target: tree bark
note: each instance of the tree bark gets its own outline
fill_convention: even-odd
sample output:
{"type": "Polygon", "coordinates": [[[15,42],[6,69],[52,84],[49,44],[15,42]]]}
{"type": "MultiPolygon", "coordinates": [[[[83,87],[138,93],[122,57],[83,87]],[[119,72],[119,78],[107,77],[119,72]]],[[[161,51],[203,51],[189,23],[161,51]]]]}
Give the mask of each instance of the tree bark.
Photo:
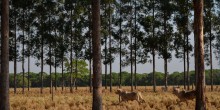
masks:
{"type": "Polygon", "coordinates": [[[119,88],[121,88],[122,84],[122,21],[121,14],[122,16],[121,5],[122,1],[120,1],[120,24],[119,28],[120,34],[120,63],[119,68],[120,66],[119,80],[119,88]]]}
{"type": "Polygon", "coordinates": [[[197,47],[195,47],[195,49],[197,53],[196,65],[197,73],[198,73],[197,78],[198,79],[196,89],[197,94],[196,95],[196,105],[195,110],[206,110],[205,95],[205,76],[204,58],[204,48],[203,31],[203,0],[193,0],[194,6],[194,29],[196,40],[195,38],[197,47]]]}
{"type": "Polygon", "coordinates": [[[137,26],[136,21],[137,21],[137,17],[136,13],[137,15],[136,4],[136,0],[134,1],[135,3],[135,14],[134,12],[135,16],[135,20],[134,18],[135,22],[134,20],[135,24],[134,33],[135,39],[134,43],[135,47],[134,56],[135,54],[134,64],[134,68],[135,82],[135,89],[137,89],[137,60],[136,62],[137,58],[137,52],[136,54],[137,48],[137,34],[136,36],[137,31],[136,33],[137,29],[136,31],[137,26]]]}
{"type": "Polygon", "coordinates": [[[24,56],[25,58],[24,53],[24,45],[25,33],[24,35],[25,27],[25,10],[23,7],[23,33],[22,46],[22,78],[23,76],[22,81],[22,94],[24,94],[24,87],[25,89],[24,85],[25,87],[24,81],[25,75],[24,62],[24,56]]]}
{"type": "Polygon", "coordinates": [[[190,80],[189,67],[189,48],[188,50],[189,44],[188,46],[189,41],[188,37],[190,36],[187,35],[186,39],[187,41],[187,45],[186,43],[187,47],[186,51],[187,55],[187,90],[191,89],[190,88],[190,80]]]}
{"type": "Polygon", "coordinates": [[[183,54],[183,58],[184,70],[184,88],[186,91],[186,35],[184,33],[184,44],[183,49],[184,47],[183,52],[184,50],[183,54]]]}
{"type": "Polygon", "coordinates": [[[1,63],[0,71],[1,69],[0,78],[0,110],[8,110],[10,109],[9,98],[9,1],[7,0],[2,0],[1,5],[2,10],[1,11],[1,44],[1,60],[0,65],[1,63]]]}
{"type": "MultiPolygon", "coordinates": [[[[73,86],[72,88],[73,80],[72,75],[73,69],[72,71],[73,65],[73,57],[72,53],[73,49],[73,38],[72,25],[72,8],[71,10],[71,14],[70,12],[71,16],[70,14],[71,22],[71,29],[70,27],[71,31],[71,37],[70,35],[71,39],[71,45],[70,43],[71,47],[70,60],[71,65],[70,74],[70,92],[73,93],[73,86]]],[[[71,3],[71,5],[72,5],[72,4],[71,3]]]]}
{"type": "MultiPolygon", "coordinates": [[[[155,48],[154,46],[152,50],[153,64],[153,75],[152,73],[153,77],[153,82],[152,80],[153,84],[153,91],[156,92],[156,84],[155,71],[155,48]]],[[[153,0],[153,39],[155,36],[155,23],[154,25],[155,21],[154,23],[155,19],[155,1],[153,0]]]]}
{"type": "MultiPolygon", "coordinates": [[[[64,64],[64,57],[62,57],[62,92],[64,89],[64,66],[63,68],[64,64]]],[[[64,55],[63,54],[63,56],[64,56],[64,55]]]]}
{"type": "MultiPolygon", "coordinates": [[[[44,42],[43,33],[41,29],[41,87],[40,91],[42,95],[43,93],[43,72],[44,66],[43,68],[44,64],[43,65],[44,61],[43,62],[44,55],[44,48],[43,50],[44,42]]],[[[43,24],[42,17],[41,15],[41,26],[43,29],[43,24]]]]}
{"type": "MultiPolygon", "coordinates": [[[[132,10],[129,11],[131,11],[130,14],[130,56],[131,68],[130,66],[131,70],[131,90],[133,93],[133,50],[132,45],[133,47],[132,42],[133,44],[132,37],[132,10]]],[[[132,6],[132,0],[130,2],[130,6],[132,6]]]]}
{"type": "MultiPolygon", "coordinates": [[[[112,41],[111,36],[111,11],[109,11],[109,14],[108,12],[109,16],[109,31],[108,29],[109,33],[109,47],[110,61],[110,66],[109,64],[110,68],[109,67],[110,70],[110,92],[112,92],[112,51],[111,53],[112,44],[111,39],[112,41]]],[[[111,4],[109,1],[109,10],[111,9],[111,4]]]]}
{"type": "Polygon", "coordinates": [[[164,67],[165,71],[164,69],[165,73],[164,79],[165,83],[165,88],[167,92],[168,83],[166,82],[168,82],[167,80],[168,76],[167,65],[168,62],[167,59],[164,59],[164,67]]]}
{"type": "Polygon", "coordinates": [[[100,28],[100,0],[92,0],[92,38],[93,56],[93,89],[93,97],[92,110],[102,110],[102,78],[101,57],[101,45],[100,28]]]}
{"type": "Polygon", "coordinates": [[[92,41],[91,42],[92,38],[91,33],[92,24],[91,9],[91,4],[90,6],[89,10],[90,8],[89,15],[89,79],[90,93],[92,92],[92,43],[91,45],[92,41]]]}
{"type": "Polygon", "coordinates": [[[16,94],[17,90],[16,91],[17,85],[17,81],[16,77],[17,71],[17,17],[15,13],[15,30],[14,43],[14,94],[16,94]]]}
{"type": "MultiPolygon", "coordinates": [[[[210,69],[211,83],[211,91],[213,91],[213,69],[212,56],[212,24],[211,17],[212,19],[211,15],[209,19],[210,21],[210,27],[209,38],[210,46],[209,44],[210,48],[209,46],[210,50],[209,48],[210,52],[210,69]]],[[[209,10],[211,11],[211,9],[209,10]]],[[[210,12],[210,13],[211,13],[212,12],[210,12]]]]}

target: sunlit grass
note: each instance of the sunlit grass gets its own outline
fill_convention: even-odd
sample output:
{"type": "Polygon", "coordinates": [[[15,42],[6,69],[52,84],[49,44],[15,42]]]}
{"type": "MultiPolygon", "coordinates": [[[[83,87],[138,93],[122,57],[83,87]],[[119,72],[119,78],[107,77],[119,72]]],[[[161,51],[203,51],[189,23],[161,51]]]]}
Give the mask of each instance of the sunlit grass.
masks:
{"type": "MultiPolygon", "coordinates": [[[[92,94],[88,92],[90,91],[88,87],[78,87],[78,90],[74,90],[73,94],[69,92],[69,88],[65,88],[65,91],[62,92],[60,87],[56,92],[54,89],[54,99],[52,102],[52,96],[49,92],[49,88],[44,88],[44,94],[40,94],[40,89],[38,88],[31,88],[29,92],[25,88],[25,94],[21,94],[21,89],[18,89],[17,94],[13,94],[13,89],[10,89],[10,104],[11,110],[42,110],[46,109],[51,110],[90,110],[92,107],[92,94]]],[[[115,89],[116,91],[117,87],[114,87],[112,93],[109,92],[109,89],[105,90],[103,87],[103,95],[102,93],[103,101],[103,109],[106,110],[194,110],[195,104],[195,100],[191,101],[188,101],[188,105],[184,102],[178,103],[178,98],[174,95],[172,93],[172,87],[169,87],[169,91],[167,92],[162,92],[161,87],[157,87],[157,91],[156,93],[152,92],[152,87],[138,87],[137,90],[142,92],[143,97],[145,101],[145,103],[139,104],[138,102],[134,101],[125,102],[119,103],[119,99],[118,95],[115,94],[115,89]]],[[[208,97],[207,108],[209,110],[220,110],[220,94],[218,89],[217,89],[213,92],[209,92],[209,87],[207,87],[206,96],[208,97]]],[[[130,87],[123,87],[124,90],[130,91],[130,87]]]]}

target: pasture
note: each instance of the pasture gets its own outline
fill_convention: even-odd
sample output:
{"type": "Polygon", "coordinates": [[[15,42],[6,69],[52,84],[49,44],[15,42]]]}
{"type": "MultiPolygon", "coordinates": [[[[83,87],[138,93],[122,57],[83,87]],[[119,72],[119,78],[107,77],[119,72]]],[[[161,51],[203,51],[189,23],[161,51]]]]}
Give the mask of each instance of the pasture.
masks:
{"type": "MultiPolygon", "coordinates": [[[[89,87],[78,87],[78,90],[76,90],[72,93],[69,92],[69,88],[67,88],[62,92],[61,88],[58,88],[56,92],[54,89],[54,99],[52,102],[52,96],[49,92],[49,88],[44,88],[43,93],[44,94],[40,94],[40,88],[31,88],[29,92],[25,88],[25,94],[22,94],[20,88],[17,89],[17,94],[14,95],[12,87],[10,90],[10,110],[45,110],[43,109],[51,110],[91,110],[92,104],[92,93],[89,93],[89,87]]],[[[152,86],[145,87],[141,87],[137,87],[137,91],[140,91],[145,101],[145,103],[140,104],[135,101],[123,102],[119,103],[119,98],[117,94],[114,94],[118,87],[113,87],[113,91],[111,94],[109,91],[109,87],[106,91],[103,87],[102,102],[103,100],[103,110],[194,110],[195,104],[195,98],[193,101],[189,100],[188,105],[184,102],[177,103],[179,99],[172,93],[172,87],[169,87],[168,92],[163,92],[158,85],[156,93],[152,92],[152,86]]],[[[210,93],[208,86],[206,89],[206,96],[208,97],[208,101],[206,105],[208,110],[220,110],[220,89],[215,86],[215,91],[210,93]]],[[[123,87],[121,88],[130,91],[130,87],[123,87]]]]}

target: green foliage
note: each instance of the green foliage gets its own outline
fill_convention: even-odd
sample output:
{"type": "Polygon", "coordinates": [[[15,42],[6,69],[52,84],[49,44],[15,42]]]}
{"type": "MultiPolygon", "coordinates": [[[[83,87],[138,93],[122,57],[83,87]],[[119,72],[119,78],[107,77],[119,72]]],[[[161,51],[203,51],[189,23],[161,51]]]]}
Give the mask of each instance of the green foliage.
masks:
{"type": "MultiPolygon", "coordinates": [[[[76,70],[77,69],[77,70],[78,75],[79,73],[78,78],[82,78],[84,75],[88,75],[89,73],[89,71],[87,67],[88,65],[85,60],[77,60],[73,59],[72,64],[72,70],[74,74],[76,70]],[[76,69],[76,62],[77,63],[77,67],[76,69]]],[[[71,62],[67,60],[66,60],[64,65],[65,65],[66,72],[70,73],[71,69],[71,62]]]]}
{"type": "MultiPolygon", "coordinates": [[[[151,86],[152,84],[152,73],[137,73],[137,85],[140,86],[151,86]]],[[[173,72],[172,74],[168,74],[168,85],[182,85],[184,84],[183,79],[183,72],[173,72]]],[[[40,74],[31,72],[30,75],[30,86],[33,87],[40,87],[41,85],[40,78],[40,74]]],[[[79,78],[78,79],[78,83],[77,81],[78,86],[88,86],[89,82],[89,75],[87,74],[81,74],[79,78]]],[[[122,86],[130,86],[130,82],[131,74],[125,71],[123,71],[122,74],[122,86]]],[[[164,84],[164,73],[158,72],[157,71],[155,75],[156,77],[156,85],[159,86],[163,86],[164,84]]],[[[215,69],[213,70],[214,80],[214,85],[220,85],[220,71],[219,69],[215,69]]],[[[119,82],[119,73],[112,72],[112,85],[114,86],[118,86],[119,82]]],[[[50,87],[50,78],[49,74],[44,73],[44,86],[46,87],[50,87]]],[[[20,73],[18,74],[17,75],[17,87],[22,87],[22,74],[20,73]]],[[[206,84],[209,85],[210,85],[211,80],[210,77],[210,70],[207,70],[205,71],[206,75],[206,84]]],[[[57,73],[57,81],[58,87],[61,87],[62,85],[62,78],[61,73],[57,73]]],[[[65,73],[64,74],[64,78],[65,86],[69,86],[69,73],[67,72],[65,73]]],[[[195,78],[194,71],[190,71],[189,76],[190,74],[190,84],[193,84],[195,80],[193,79],[195,78]]],[[[13,82],[14,81],[13,76],[15,75],[11,74],[10,75],[10,87],[14,87],[13,82]]],[[[109,86],[110,82],[110,76],[111,75],[107,74],[107,83],[109,86]]],[[[27,87],[27,73],[25,73],[25,87],[27,87]]],[[[55,83],[55,73],[52,73],[52,78],[54,85],[55,83]]],[[[102,80],[104,86],[104,73],[102,76],[103,82],[102,80]]]]}

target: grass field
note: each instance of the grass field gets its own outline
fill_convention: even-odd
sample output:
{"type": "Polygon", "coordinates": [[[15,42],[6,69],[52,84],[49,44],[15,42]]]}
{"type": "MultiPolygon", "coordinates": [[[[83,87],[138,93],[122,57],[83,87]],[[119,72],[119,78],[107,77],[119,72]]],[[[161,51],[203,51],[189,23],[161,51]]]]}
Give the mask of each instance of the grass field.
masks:
{"type": "MultiPolygon", "coordinates": [[[[31,88],[29,92],[25,88],[25,94],[21,94],[21,89],[17,89],[17,94],[15,94],[14,95],[12,87],[10,90],[10,106],[11,110],[42,110],[46,109],[51,110],[91,110],[92,100],[92,94],[88,92],[90,91],[88,87],[78,87],[78,90],[74,90],[73,94],[69,92],[69,88],[65,88],[65,91],[62,92],[60,87],[56,92],[54,89],[54,99],[52,102],[52,96],[49,92],[49,88],[44,88],[43,93],[44,91],[44,94],[40,94],[40,89],[38,88],[31,88]]],[[[103,100],[103,109],[106,110],[194,110],[195,104],[195,100],[191,101],[188,101],[188,105],[184,102],[178,103],[178,98],[174,95],[173,95],[171,91],[172,87],[169,87],[169,91],[167,92],[162,92],[161,87],[157,87],[157,91],[156,93],[152,92],[152,88],[151,86],[149,87],[138,87],[136,91],[141,91],[144,99],[147,102],[140,104],[136,101],[132,101],[119,103],[119,98],[117,94],[115,94],[116,87],[113,88],[113,92],[111,93],[110,94],[109,89],[105,90],[103,87],[103,92],[102,96],[103,100]]],[[[206,92],[206,96],[208,97],[208,101],[206,105],[208,110],[220,110],[220,89],[219,90],[216,85],[216,87],[214,92],[210,92],[208,86],[206,92]]],[[[121,87],[124,89],[129,91],[131,87],[121,87]]]]}

